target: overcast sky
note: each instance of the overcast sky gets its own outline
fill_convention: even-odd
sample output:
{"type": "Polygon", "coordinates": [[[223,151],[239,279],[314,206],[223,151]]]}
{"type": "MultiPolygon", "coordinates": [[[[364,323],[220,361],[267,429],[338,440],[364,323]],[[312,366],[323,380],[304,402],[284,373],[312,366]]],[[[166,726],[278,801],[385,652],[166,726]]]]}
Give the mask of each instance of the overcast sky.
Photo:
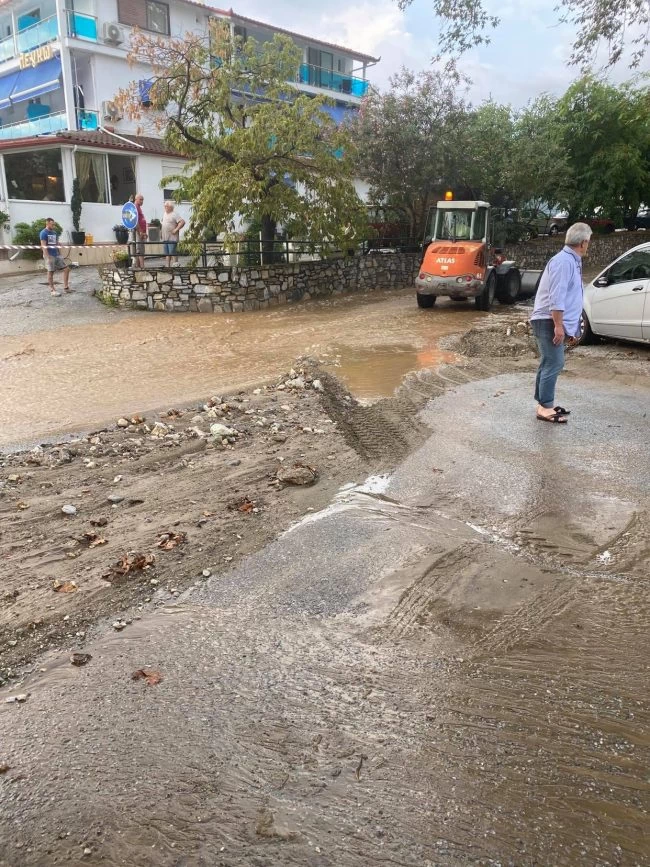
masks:
{"type": "MultiPolygon", "coordinates": [[[[403,65],[416,70],[427,67],[436,50],[437,24],[432,12],[432,0],[415,0],[407,12],[400,12],[395,0],[328,0],[324,3],[310,0],[240,0],[232,3],[235,12],[325,40],[350,47],[381,58],[380,64],[369,72],[369,80],[381,87],[386,85],[390,76],[403,65]]],[[[542,92],[562,93],[578,72],[565,64],[570,52],[572,28],[556,24],[555,0],[488,0],[488,9],[502,19],[502,24],[493,34],[492,44],[473,51],[461,60],[461,65],[474,81],[470,96],[474,102],[492,96],[495,100],[521,106],[542,92]]],[[[632,75],[623,65],[611,76],[618,82],[632,75]]],[[[643,67],[650,70],[650,52],[643,67]]]]}

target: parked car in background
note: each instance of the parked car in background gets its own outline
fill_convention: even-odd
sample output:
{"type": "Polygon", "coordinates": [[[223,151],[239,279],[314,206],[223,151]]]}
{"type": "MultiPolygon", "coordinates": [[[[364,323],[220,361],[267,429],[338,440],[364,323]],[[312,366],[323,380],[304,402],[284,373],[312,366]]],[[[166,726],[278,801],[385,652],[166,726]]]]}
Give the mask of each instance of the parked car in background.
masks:
{"type": "Polygon", "coordinates": [[[634,231],[640,229],[650,229],[650,208],[641,208],[635,217],[630,216],[625,218],[624,223],[625,228],[629,231],[634,231]]]}
{"type": "Polygon", "coordinates": [[[565,232],[567,227],[567,213],[562,213],[552,214],[539,209],[535,210],[529,209],[525,209],[520,212],[520,218],[522,222],[528,226],[534,236],[541,234],[554,236],[565,232]]]}
{"type": "Polygon", "coordinates": [[[595,233],[602,234],[609,234],[614,232],[616,228],[616,225],[613,219],[601,216],[601,215],[579,217],[575,222],[585,222],[592,228],[595,233]]]}
{"type": "Polygon", "coordinates": [[[626,252],[615,260],[585,288],[581,343],[588,343],[599,337],[617,338],[650,344],[650,243],[645,243],[626,252]]]}

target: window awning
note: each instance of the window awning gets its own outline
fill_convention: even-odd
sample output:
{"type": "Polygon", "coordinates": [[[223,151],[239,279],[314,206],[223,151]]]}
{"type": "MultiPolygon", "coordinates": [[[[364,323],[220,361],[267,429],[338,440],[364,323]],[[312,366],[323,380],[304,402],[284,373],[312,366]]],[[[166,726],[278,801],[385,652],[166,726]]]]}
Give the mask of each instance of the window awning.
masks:
{"type": "Polygon", "coordinates": [[[10,96],[14,88],[17,79],[20,73],[16,71],[0,78],[0,110],[8,107],[11,103],[10,96]]]}
{"type": "Polygon", "coordinates": [[[11,102],[15,103],[38,97],[58,89],[61,85],[61,58],[57,56],[34,67],[29,67],[20,71],[11,95],[11,102]]]}

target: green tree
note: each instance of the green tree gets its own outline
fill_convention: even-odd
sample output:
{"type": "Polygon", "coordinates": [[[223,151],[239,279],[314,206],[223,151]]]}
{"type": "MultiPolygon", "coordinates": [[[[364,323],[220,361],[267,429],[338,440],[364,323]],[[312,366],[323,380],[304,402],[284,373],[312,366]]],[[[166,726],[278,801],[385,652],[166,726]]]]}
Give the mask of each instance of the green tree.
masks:
{"type": "Polygon", "coordinates": [[[456,132],[456,140],[453,146],[455,161],[453,172],[456,187],[471,199],[484,199],[496,206],[511,207],[515,204],[509,184],[509,174],[512,156],[514,122],[511,108],[489,100],[468,112],[463,123],[456,132]]]}
{"type": "Polygon", "coordinates": [[[461,80],[452,66],[443,69],[414,73],[406,69],[391,78],[389,91],[383,93],[372,91],[364,102],[354,127],[358,150],[358,170],[361,177],[369,183],[369,198],[372,204],[386,206],[399,213],[408,225],[412,236],[419,236],[423,230],[429,202],[449,177],[453,163],[452,139],[454,131],[460,126],[465,110],[464,100],[456,94],[461,80]]]}
{"type": "MultiPolygon", "coordinates": [[[[650,43],[650,4],[645,0],[560,0],[555,8],[559,22],[572,24],[575,34],[571,63],[587,69],[592,65],[594,56],[601,44],[607,45],[608,55],[606,65],[611,66],[620,61],[625,51],[630,52],[630,67],[638,67],[650,43]]],[[[441,54],[459,54],[479,45],[490,43],[490,30],[498,26],[501,20],[487,11],[484,0],[433,0],[433,12],[440,19],[441,25],[439,48],[441,54]]],[[[396,0],[400,9],[404,9],[412,4],[413,0],[396,0]]]]}
{"type": "Polygon", "coordinates": [[[555,208],[566,203],[575,195],[575,182],[568,149],[565,140],[563,126],[558,117],[557,102],[545,94],[514,115],[509,166],[506,171],[507,179],[506,183],[510,190],[512,199],[520,206],[527,205],[533,208],[544,206],[555,208]]]}
{"type": "Polygon", "coordinates": [[[564,142],[575,179],[575,192],[567,197],[566,203],[573,215],[589,214],[596,208],[603,208],[607,216],[622,219],[626,212],[636,212],[640,203],[647,202],[650,185],[650,92],[647,87],[638,87],[631,83],[615,86],[591,76],[586,76],[573,84],[558,102],[557,115],[562,126],[564,142]]]}
{"type": "Polygon", "coordinates": [[[132,117],[152,125],[163,135],[165,142],[190,160],[189,171],[173,179],[180,185],[175,197],[192,201],[193,210],[187,240],[200,239],[205,230],[232,238],[236,213],[246,222],[260,222],[266,251],[270,249],[277,225],[290,223],[298,235],[316,243],[336,245],[364,233],[365,210],[353,187],[355,145],[345,126],[338,126],[324,110],[326,99],[304,94],[293,87],[302,53],[289,38],[277,35],[270,42],[232,40],[229,28],[221,22],[212,23],[208,39],[188,33],[183,39],[165,39],[137,32],[132,37],[129,61],[150,64],[151,70],[150,106],[143,110],[137,82],[117,95],[117,102],[132,117]]]}

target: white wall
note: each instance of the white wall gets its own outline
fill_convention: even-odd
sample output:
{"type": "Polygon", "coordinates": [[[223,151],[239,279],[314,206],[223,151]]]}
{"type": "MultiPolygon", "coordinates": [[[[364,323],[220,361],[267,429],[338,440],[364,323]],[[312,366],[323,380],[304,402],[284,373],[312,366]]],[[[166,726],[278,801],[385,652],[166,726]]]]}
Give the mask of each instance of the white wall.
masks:
{"type": "MultiPolygon", "coordinates": [[[[8,210],[10,215],[11,235],[15,224],[19,222],[32,222],[37,219],[52,215],[65,231],[64,241],[73,227],[69,202],[71,191],[73,172],[73,148],[62,148],[62,161],[67,202],[44,202],[8,201],[8,210]]],[[[163,192],[160,186],[163,175],[163,158],[159,156],[139,154],[136,158],[136,175],[137,191],[142,193],[145,199],[143,209],[148,220],[155,218],[161,220],[164,212],[163,203],[163,192]]],[[[95,241],[115,241],[112,226],[121,222],[121,213],[122,203],[118,205],[100,204],[85,202],[82,208],[80,228],[88,233],[92,234],[95,241]]],[[[176,207],[180,215],[189,220],[191,210],[189,205],[183,204],[176,207]]]]}

